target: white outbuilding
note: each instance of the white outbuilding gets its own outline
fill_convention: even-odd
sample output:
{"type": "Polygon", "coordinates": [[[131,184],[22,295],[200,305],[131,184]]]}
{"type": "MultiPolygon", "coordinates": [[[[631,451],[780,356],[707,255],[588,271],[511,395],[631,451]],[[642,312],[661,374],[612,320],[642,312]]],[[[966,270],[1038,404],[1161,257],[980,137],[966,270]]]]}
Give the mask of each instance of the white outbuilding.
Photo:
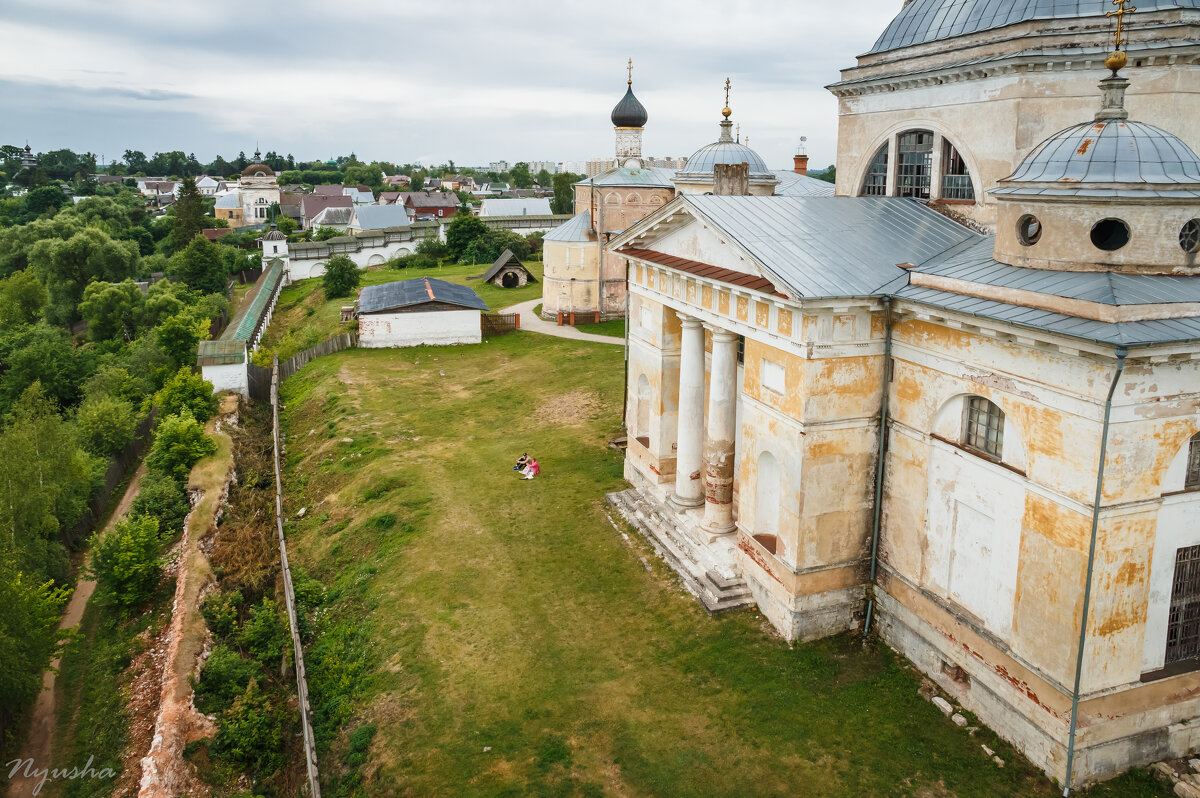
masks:
{"type": "Polygon", "coordinates": [[[471,288],[433,278],[418,278],[362,288],[358,299],[359,343],[361,347],[376,348],[481,343],[481,312],[489,309],[471,288]]]}

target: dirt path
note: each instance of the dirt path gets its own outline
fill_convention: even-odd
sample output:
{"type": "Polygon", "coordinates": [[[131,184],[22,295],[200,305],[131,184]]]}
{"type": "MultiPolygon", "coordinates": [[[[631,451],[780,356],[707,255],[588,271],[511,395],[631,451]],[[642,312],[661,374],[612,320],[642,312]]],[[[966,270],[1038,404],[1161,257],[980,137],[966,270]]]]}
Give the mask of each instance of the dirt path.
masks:
{"type": "Polygon", "coordinates": [[[205,429],[217,442],[217,452],[196,464],[189,477],[188,489],[197,499],[188,518],[179,552],[179,562],[171,621],[166,633],[166,647],[157,717],[149,751],[141,760],[141,775],[138,796],[145,798],[171,798],[178,795],[199,796],[208,794],[207,788],[197,781],[191,767],[182,756],[187,743],[213,735],[216,730],[211,721],[196,710],[193,704],[192,677],[198,675],[200,656],[206,640],[207,628],[199,609],[202,593],[214,578],[211,566],[201,548],[201,541],[212,533],[226,498],[234,469],[231,438],[221,430],[222,424],[237,424],[237,396],[225,396],[216,418],[205,429]]]}
{"type": "MultiPolygon", "coordinates": [[[[18,759],[33,759],[37,769],[50,766],[56,723],[58,696],[56,677],[61,658],[57,656],[43,676],[43,688],[35,702],[28,734],[18,759]]],[[[95,581],[80,576],[59,626],[63,630],[74,628],[80,623],[88,602],[96,587],[95,581]]],[[[138,492],[139,486],[146,469],[143,462],[136,471],[104,530],[108,531],[114,523],[126,514],[138,492]]],[[[31,798],[40,780],[23,778],[23,771],[12,778],[8,791],[9,798],[31,798]]],[[[85,557],[79,573],[85,573],[90,564],[90,550],[85,557]]]]}
{"type": "Polygon", "coordinates": [[[522,330],[530,331],[557,337],[623,346],[625,343],[623,338],[582,332],[578,328],[567,325],[560,326],[554,323],[543,320],[533,312],[534,307],[542,302],[539,298],[500,310],[504,313],[520,313],[520,326],[522,330]]]}

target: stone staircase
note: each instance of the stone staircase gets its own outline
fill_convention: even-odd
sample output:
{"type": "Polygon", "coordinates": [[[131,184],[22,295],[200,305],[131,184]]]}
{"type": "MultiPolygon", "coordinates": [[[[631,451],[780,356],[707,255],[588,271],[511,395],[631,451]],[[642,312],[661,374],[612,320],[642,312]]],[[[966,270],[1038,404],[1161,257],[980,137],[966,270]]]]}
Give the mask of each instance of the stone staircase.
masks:
{"type": "Polygon", "coordinates": [[[678,514],[671,507],[635,487],[624,491],[607,494],[606,498],[615,509],[650,542],[662,559],[679,575],[688,591],[695,595],[710,613],[752,606],[755,602],[747,585],[733,567],[733,543],[730,538],[706,545],[698,542],[688,532],[678,514]]]}

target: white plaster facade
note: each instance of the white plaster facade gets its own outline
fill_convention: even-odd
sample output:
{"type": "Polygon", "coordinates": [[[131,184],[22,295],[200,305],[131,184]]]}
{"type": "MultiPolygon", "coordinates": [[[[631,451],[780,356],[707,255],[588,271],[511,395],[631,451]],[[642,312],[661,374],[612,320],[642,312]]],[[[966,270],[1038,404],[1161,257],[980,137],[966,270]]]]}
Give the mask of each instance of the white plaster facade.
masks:
{"type": "Polygon", "coordinates": [[[359,346],[369,348],[405,347],[429,345],[476,344],[482,342],[480,311],[473,309],[432,309],[364,314],[359,315],[359,346]]]}

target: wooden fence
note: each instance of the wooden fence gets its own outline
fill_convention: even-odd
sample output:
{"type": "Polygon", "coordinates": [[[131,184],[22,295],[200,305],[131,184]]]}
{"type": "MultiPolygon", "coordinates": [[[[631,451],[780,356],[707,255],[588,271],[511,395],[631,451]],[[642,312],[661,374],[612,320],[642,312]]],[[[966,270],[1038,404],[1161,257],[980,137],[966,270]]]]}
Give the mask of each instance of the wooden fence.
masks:
{"type": "Polygon", "coordinates": [[[520,328],[520,315],[516,313],[497,313],[495,314],[481,314],[481,330],[483,335],[495,335],[510,332],[520,328]]]}
{"type": "Polygon", "coordinates": [[[248,390],[250,398],[257,401],[269,401],[272,372],[271,368],[257,366],[252,363],[247,363],[248,390]]]}
{"type": "Polygon", "coordinates": [[[294,653],[298,700],[302,721],[303,745],[305,756],[310,798],[320,798],[320,789],[317,765],[317,757],[308,692],[303,648],[299,632],[293,583],[287,552],[282,513],[282,489],[280,463],[281,441],[279,417],[278,387],[281,380],[279,363],[276,357],[271,371],[270,392],[273,426],[273,461],[275,481],[275,515],[285,596],[285,601],[294,653]]]}
{"type": "Polygon", "coordinates": [[[281,382],[291,376],[314,358],[334,353],[349,348],[355,348],[358,344],[358,337],[356,333],[345,333],[329,339],[315,346],[301,352],[286,361],[279,364],[279,378],[281,382]]]}

